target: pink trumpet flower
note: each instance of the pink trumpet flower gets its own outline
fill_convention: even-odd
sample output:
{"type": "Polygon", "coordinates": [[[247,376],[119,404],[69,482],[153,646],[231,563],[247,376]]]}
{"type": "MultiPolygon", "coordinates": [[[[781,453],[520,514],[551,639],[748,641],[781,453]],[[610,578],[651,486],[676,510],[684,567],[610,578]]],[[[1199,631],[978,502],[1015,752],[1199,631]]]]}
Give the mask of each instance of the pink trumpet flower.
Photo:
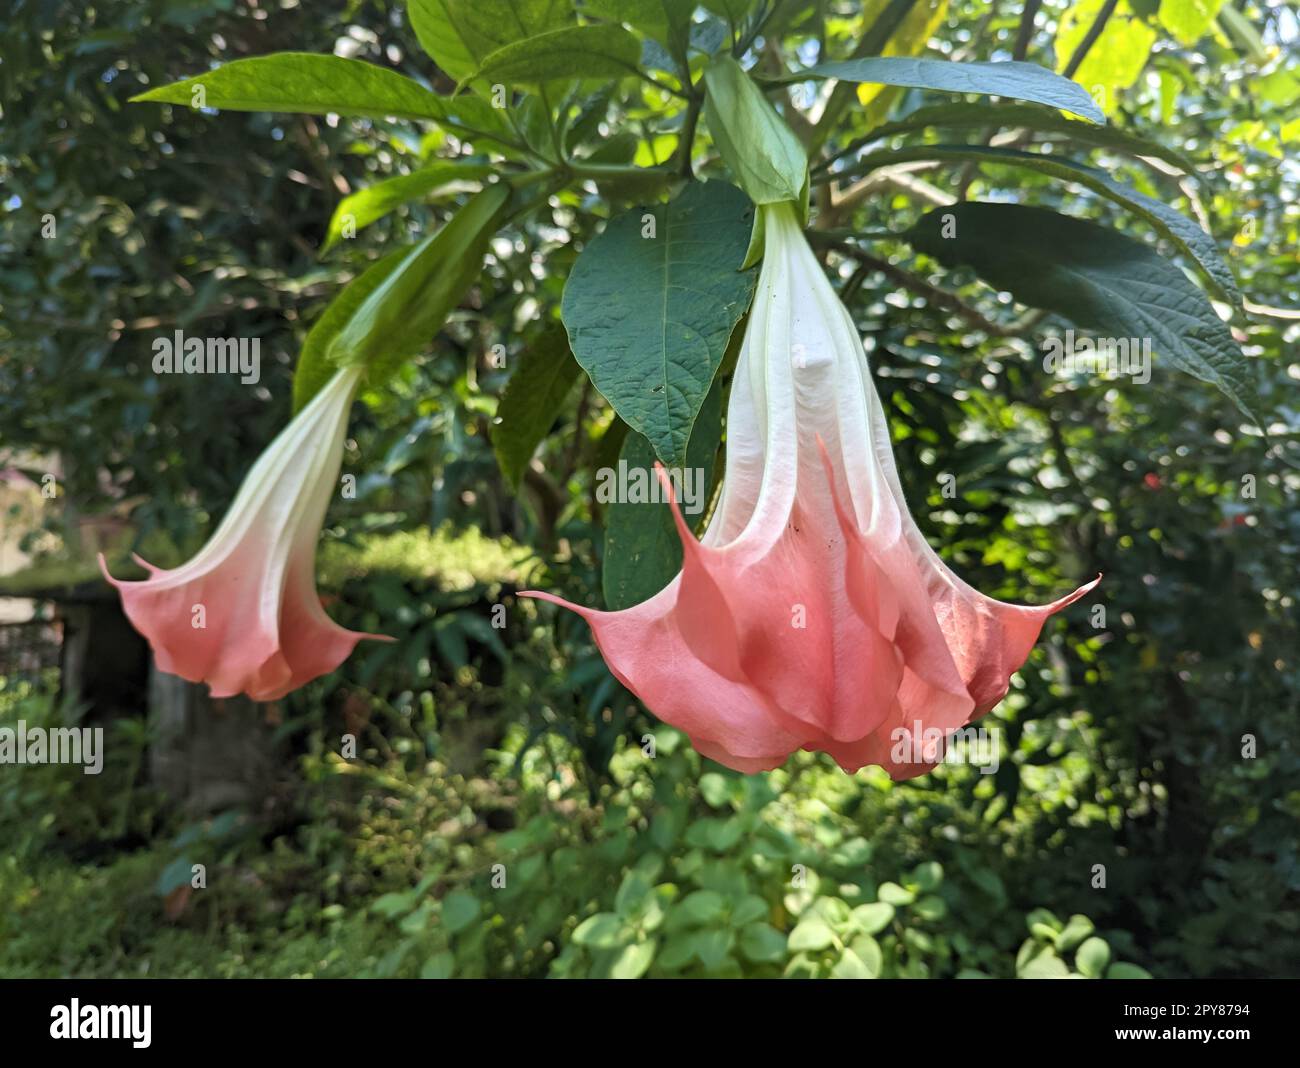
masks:
{"type": "Polygon", "coordinates": [[[336,668],[363,638],[392,639],[345,630],[326,617],[315,587],[315,546],[340,469],[347,418],[362,368],[340,369],[267,448],[250,470],[226,516],[208,542],[190,561],[173,570],[162,570],[136,558],[150,575],[142,581],[120,581],[110,576],[101,553],[99,566],[121,594],[124,609],[134,627],[150,642],[159,669],[193,682],[208,682],[213,697],[229,697],[242,693],[256,701],[272,701],[336,668]]]}
{"type": "Polygon", "coordinates": [[[610,670],[660,718],[688,734],[698,752],[742,773],[772,769],[798,749],[827,751],[847,772],[876,763],[897,780],[922,774],[942,758],[944,738],[997,705],[1037,639],[1046,618],[1084,596],[1101,578],[1042,608],[1008,604],[986,597],[953,575],[927,543],[906,508],[882,410],[852,318],[834,292],[801,233],[792,205],[765,205],[766,252],[729,400],[725,481],[716,511],[698,541],[671,502],[684,553],[683,569],[662,592],[632,608],[611,613],[579,607],[547,593],[530,594],[570,608],[587,620],[610,670]]]}

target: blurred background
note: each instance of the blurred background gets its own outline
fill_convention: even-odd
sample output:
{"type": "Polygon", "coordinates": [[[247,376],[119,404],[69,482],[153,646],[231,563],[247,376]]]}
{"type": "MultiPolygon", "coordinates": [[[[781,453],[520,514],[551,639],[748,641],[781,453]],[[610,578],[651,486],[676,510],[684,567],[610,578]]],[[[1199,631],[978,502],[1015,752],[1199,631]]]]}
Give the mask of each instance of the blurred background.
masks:
{"type": "MultiPolygon", "coordinates": [[[[551,325],[576,251],[623,202],[601,189],[555,197],[551,212],[496,239],[482,280],[418,361],[355,407],[343,469],[358,473],[357,495],[330,507],[317,570],[328,613],[345,626],[395,635],[393,645],[365,644],[335,673],[272,705],[220,700],[157,672],[93,562],[98,551],[174,565],[203,540],[256,456],[288,418],[293,363],[313,318],[364,263],[437,225],[450,202],[413,200],[322,254],[330,218],[343,196],[465,147],[417,124],[126,104],[130,95],[240,57],[288,49],[359,57],[451,89],[418,48],[401,4],[355,0],[9,0],[0,28],[0,725],[103,727],[105,768],[0,765],[0,976],[574,976],[699,975],[1278,976],[1300,972],[1300,755],[1292,738],[1300,695],[1297,628],[1300,232],[1300,69],[1294,4],[1200,0],[1046,2],[1018,52],[1022,3],[924,0],[890,47],[963,59],[1025,57],[1059,70],[1105,6],[1111,9],[1077,79],[1106,85],[1109,119],[1191,158],[1196,186],[1096,150],[1093,163],[1198,218],[1215,236],[1250,303],[1242,340],[1270,442],[1210,387],[1157,365],[1151,384],[1045,375],[1036,338],[1052,325],[971,280],[884,244],[885,265],[826,254],[870,350],[912,508],[930,541],[969,583],[999,599],[1041,603],[1104,571],[1098,591],[1051,622],[1004,703],[986,720],[1003,742],[995,775],[955,763],[903,784],[802,753],[771,774],[742,777],[703,760],[616,684],[577,618],[514,596],[533,585],[599,606],[602,531],[592,472],[618,454],[613,412],[579,384],[517,492],[499,471],[490,428],[509,369],[493,365],[494,344],[515,354],[551,325]],[[176,329],[261,340],[261,381],[151,373],[152,342],[176,329]],[[960,496],[944,499],[941,474],[954,475],[960,496]]],[[[863,199],[834,222],[847,230],[903,229],[942,194],[1040,203],[1144,232],[1109,206],[1023,170],[955,165],[863,199]]],[[[808,62],[859,38],[885,3],[786,0],[763,48],[808,62]]],[[[611,151],[648,165],[672,154],[681,124],[637,94],[606,103],[611,151]]],[[[850,133],[919,106],[916,94],[887,89],[847,118],[850,133]]]]}

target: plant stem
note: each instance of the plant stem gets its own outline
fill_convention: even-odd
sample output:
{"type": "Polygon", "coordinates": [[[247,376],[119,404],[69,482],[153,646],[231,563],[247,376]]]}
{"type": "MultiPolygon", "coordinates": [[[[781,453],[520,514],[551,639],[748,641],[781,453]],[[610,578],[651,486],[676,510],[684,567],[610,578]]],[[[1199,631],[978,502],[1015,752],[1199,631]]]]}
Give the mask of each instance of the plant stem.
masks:
{"type": "Polygon", "coordinates": [[[1017,61],[1024,61],[1035,27],[1035,20],[1043,0],[1027,0],[1024,6],[1013,51],[1013,59],[1017,61]]]}
{"type": "Polygon", "coordinates": [[[1067,78],[1073,78],[1085,58],[1102,33],[1108,21],[1118,4],[1118,0],[1106,0],[1089,30],[1076,49],[1062,73],[1067,78]]]}

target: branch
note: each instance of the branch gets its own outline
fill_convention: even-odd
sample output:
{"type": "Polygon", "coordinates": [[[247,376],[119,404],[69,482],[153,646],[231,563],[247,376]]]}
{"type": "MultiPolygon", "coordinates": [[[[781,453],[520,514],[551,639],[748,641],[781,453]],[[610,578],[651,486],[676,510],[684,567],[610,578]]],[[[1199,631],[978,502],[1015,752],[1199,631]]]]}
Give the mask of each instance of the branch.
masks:
{"type": "Polygon", "coordinates": [[[913,161],[876,170],[843,192],[844,193],[833,201],[823,217],[827,227],[833,227],[866,198],[883,187],[890,186],[935,206],[945,207],[955,203],[956,198],[924,180],[910,176],[915,172],[935,169],[934,165],[925,161],[913,161]]]}
{"type": "Polygon", "coordinates": [[[1075,50],[1063,72],[1064,77],[1072,79],[1085,58],[1102,33],[1108,21],[1118,4],[1118,0],[1106,0],[1089,30],[1075,50]]]}
{"type": "Polygon", "coordinates": [[[1246,312],[1252,315],[1288,321],[1300,321],[1300,309],[1289,309],[1266,306],[1257,304],[1249,300],[1243,300],[1243,307],[1246,312]]]}
{"type": "Polygon", "coordinates": [[[1024,61],[1035,27],[1035,20],[1043,0],[1027,0],[1023,10],[1012,58],[1017,61],[1024,61]]]}

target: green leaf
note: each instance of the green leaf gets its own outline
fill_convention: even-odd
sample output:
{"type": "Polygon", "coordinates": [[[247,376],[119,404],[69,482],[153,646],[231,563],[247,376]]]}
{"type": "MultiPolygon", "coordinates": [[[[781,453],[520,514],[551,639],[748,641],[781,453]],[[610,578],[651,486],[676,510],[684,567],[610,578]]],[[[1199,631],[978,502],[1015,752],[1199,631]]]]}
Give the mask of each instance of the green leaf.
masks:
{"type": "Polygon", "coordinates": [[[473,197],[440,230],[411,247],[386,256],[351,283],[329,307],[308,336],[295,376],[294,395],[296,409],[300,409],[339,366],[365,365],[370,381],[378,381],[429,342],[481,271],[484,253],[509,205],[510,189],[503,184],[494,184],[473,197]]]}
{"type": "Polygon", "coordinates": [[[549,326],[526,347],[501,396],[491,434],[492,443],[502,471],[511,486],[517,488],[536,449],[550,429],[560,408],[581,371],[569,348],[567,336],[562,326],[556,323],[549,326]]]}
{"type": "Polygon", "coordinates": [[[860,962],[865,973],[864,978],[878,978],[881,974],[883,969],[884,957],[882,949],[876,939],[868,935],[861,935],[853,940],[850,948],[860,962]]]}
{"type": "Polygon", "coordinates": [[[1221,8],[1218,15],[1219,27],[1230,36],[1237,49],[1259,67],[1265,66],[1271,58],[1269,49],[1250,19],[1230,3],[1225,3],[1221,8]]]}
{"type": "Polygon", "coordinates": [[[1207,32],[1223,5],[1224,0],[1161,0],[1159,7],[1159,21],[1182,45],[1189,46],[1196,44],[1207,32]]]}
{"type": "Polygon", "coordinates": [[[479,60],[502,48],[520,41],[573,25],[577,18],[572,0],[447,0],[450,16],[469,53],[479,60]]]}
{"type": "Polygon", "coordinates": [[[657,946],[656,942],[652,940],[631,945],[624,948],[611,967],[609,975],[613,979],[638,979],[647,971],[654,959],[657,946]]]}
{"type": "Polygon", "coordinates": [[[779,961],[785,957],[787,950],[787,937],[766,922],[754,922],[744,927],[740,936],[740,952],[750,960],[757,963],[769,963],[779,961]]]}
{"type": "Polygon", "coordinates": [[[1100,123],[1106,122],[1105,115],[1081,85],[1036,64],[1018,61],[972,62],[961,63],[937,59],[878,56],[823,64],[781,77],[780,82],[796,82],[811,78],[836,78],[840,80],[952,92],[998,96],[1048,105],[1100,123]]]}
{"type": "Polygon", "coordinates": [[[747,893],[732,902],[729,920],[733,927],[743,927],[768,915],[769,909],[767,902],[761,897],[755,894],[747,893]]]}
{"type": "Polygon", "coordinates": [[[1070,917],[1064,929],[1055,940],[1059,949],[1064,952],[1072,949],[1090,935],[1094,929],[1092,921],[1084,915],[1076,914],[1070,917]]]}
{"type": "Polygon", "coordinates": [[[692,428],[719,368],[731,333],[752,298],[754,273],[737,271],[746,251],[753,209],[735,187],[717,181],[691,184],[672,203],[616,216],[582,252],[570,274],[563,294],[562,313],[574,354],[595,385],[627,423],[650,441],[657,455],[670,467],[683,464],[692,428]],[[648,231],[647,216],[654,216],[654,237],[642,237],[648,231]]]}
{"type": "Polygon", "coordinates": [[[593,77],[617,78],[635,72],[640,59],[641,45],[639,39],[624,27],[608,24],[566,27],[509,44],[487,55],[469,79],[508,83],[538,83],[572,78],[593,77]]]}
{"type": "Polygon", "coordinates": [[[895,907],[891,904],[882,901],[862,905],[852,909],[852,919],[854,924],[859,930],[868,935],[873,935],[884,929],[893,920],[895,913],[895,907]]]}
{"type": "Polygon", "coordinates": [[[920,890],[927,893],[933,891],[941,884],[943,877],[943,866],[935,861],[926,861],[916,867],[909,878],[909,882],[913,884],[920,890]]]}
{"type": "Polygon", "coordinates": [[[695,956],[695,942],[693,933],[677,935],[666,940],[663,949],[658,955],[658,963],[660,970],[671,972],[681,970],[691,963],[695,956]]]}
{"type": "Polygon", "coordinates": [[[454,973],[454,955],[449,951],[441,951],[430,956],[422,967],[419,978],[425,979],[438,980],[451,978],[454,973]]]}
{"type": "Polygon", "coordinates": [[[1122,979],[1135,980],[1152,979],[1151,974],[1139,966],[1128,962],[1116,962],[1110,966],[1106,973],[1106,979],[1122,979]]]}
{"type": "MultiPolygon", "coordinates": [[[[662,590],[681,568],[683,556],[682,544],[668,503],[611,502],[606,513],[602,584],[607,610],[615,611],[641,603],[662,590]]],[[[681,469],[681,489],[697,494],[703,510],[710,498],[714,479],[714,462],[721,434],[721,383],[716,381],[705,400],[691,434],[685,467],[681,469]]],[[[653,468],[655,454],[648,440],[640,434],[630,431],[624,440],[616,468],[597,472],[597,497],[603,496],[602,487],[607,481],[617,485],[615,475],[626,471],[630,488],[633,479],[644,479],[645,487],[658,491],[660,487],[653,468]]],[[[678,501],[688,525],[700,517],[687,510],[686,492],[678,492],[678,501]]]]}
{"type": "Polygon", "coordinates": [[[589,917],[577,926],[573,934],[573,940],[576,944],[596,949],[613,949],[625,944],[632,934],[619,916],[613,913],[601,912],[589,917]]]}
{"type": "Polygon", "coordinates": [[[1104,172],[1066,158],[1011,149],[972,145],[924,145],[876,155],[872,159],[882,161],[887,154],[890,164],[922,159],[974,161],[1027,167],[1063,180],[1077,182],[1119,204],[1141,217],[1171,241],[1201,269],[1217,295],[1237,308],[1241,307],[1241,296],[1231,272],[1221,257],[1212,237],[1197,224],[1163,202],[1147,196],[1117,181],[1104,172]]]}
{"type": "Polygon", "coordinates": [[[793,953],[802,952],[816,952],[831,946],[836,939],[832,930],[821,918],[813,917],[801,921],[790,933],[788,943],[789,951],[793,953]]]}
{"type": "Polygon", "coordinates": [[[704,114],[711,135],[730,171],[756,205],[801,200],[807,177],[807,157],[804,147],[783,119],[777,114],[760,89],[732,57],[724,54],[714,59],[704,71],[706,98],[704,114]]]}
{"type": "Polygon", "coordinates": [[[734,943],[735,935],[730,929],[715,929],[696,932],[691,938],[695,953],[706,969],[716,968],[726,957],[734,943]]]}
{"type": "Polygon", "coordinates": [[[1090,937],[1080,945],[1075,958],[1075,963],[1079,972],[1090,978],[1101,978],[1110,960],[1111,953],[1109,945],[1102,939],[1097,937],[1090,937]]]}
{"type": "Polygon", "coordinates": [[[1051,949],[1045,949],[1035,956],[1022,968],[1018,972],[1018,977],[1025,979],[1061,979],[1068,978],[1070,974],[1068,967],[1051,949]]]}
{"type": "Polygon", "coordinates": [[[953,128],[1022,127],[1036,132],[1059,133],[1076,142],[1124,152],[1134,156],[1159,158],[1189,174],[1195,173],[1195,164],[1180,152],[1132,134],[1118,127],[1077,121],[1061,114],[1058,110],[1028,103],[992,103],[985,101],[964,101],[919,108],[902,119],[876,127],[867,136],[872,142],[910,133],[929,127],[953,128]]]}
{"type": "Polygon", "coordinates": [[[400,248],[383,257],[350,282],[331,302],[313,325],[306,338],[296,366],[293,382],[294,412],[300,411],[330,379],[339,368],[328,358],[329,347],[351,317],[371,293],[398,267],[411,252],[411,248],[400,248]]]}
{"type": "Polygon", "coordinates": [[[407,7],[408,16],[422,48],[452,80],[459,82],[476,69],[478,57],[471,53],[456,25],[456,4],[451,0],[408,0],[407,7]]]}
{"type": "Polygon", "coordinates": [[[345,197],[337,206],[331,219],[322,252],[327,251],[343,238],[350,222],[353,235],[405,202],[432,197],[436,193],[448,195],[475,190],[479,182],[495,173],[497,168],[484,164],[460,163],[439,163],[414,172],[378,182],[345,197]]]}
{"type": "Polygon", "coordinates": [[[413,936],[421,934],[427,927],[434,910],[434,902],[426,900],[404,918],[399,925],[399,929],[404,935],[413,936]]]}
{"type": "Polygon", "coordinates": [[[947,906],[943,899],[936,896],[928,896],[917,901],[914,907],[915,914],[925,921],[936,922],[943,919],[947,913],[947,906]]]}
{"type": "Polygon", "coordinates": [[[845,948],[831,970],[831,977],[838,979],[868,979],[876,977],[868,971],[864,963],[852,948],[845,948]]]}
{"type": "Polygon", "coordinates": [[[314,114],[333,113],[348,116],[372,116],[438,120],[449,114],[447,101],[414,81],[387,69],[363,61],[321,54],[287,52],[233,61],[206,73],[131,97],[132,102],[161,102],[242,111],[271,111],[314,114]],[[202,103],[195,104],[198,88],[202,88],[202,103]]]}
{"type": "Polygon", "coordinates": [[[739,27],[744,19],[757,4],[757,0],[702,0],[702,4],[707,10],[725,18],[732,27],[739,27]]]}
{"type": "Polygon", "coordinates": [[[725,907],[725,899],[716,892],[708,890],[699,890],[685,896],[673,912],[681,916],[683,920],[695,925],[703,925],[711,923],[720,918],[725,907]]]}
{"type": "Polygon", "coordinates": [[[711,807],[716,808],[730,807],[732,795],[732,780],[714,771],[701,776],[698,785],[700,794],[711,807]]]}
{"type": "Polygon", "coordinates": [[[188,858],[182,857],[176,859],[164,868],[155,883],[155,893],[165,897],[181,887],[190,885],[193,877],[192,864],[188,858]]]}
{"type": "Polygon", "coordinates": [[[455,934],[467,928],[480,914],[480,903],[472,893],[464,890],[452,890],[442,901],[442,923],[448,933],[455,934]]]}
{"type": "MultiPolygon", "coordinates": [[[[1095,92],[1101,90],[1104,110],[1113,111],[1117,105],[1118,90],[1133,84],[1144,69],[1157,37],[1156,32],[1139,19],[1126,12],[1116,12],[1109,18],[1074,75],[1075,81],[1095,92]]],[[[1055,50],[1058,68],[1063,70],[1096,21],[1105,0],[1079,0],[1060,16],[1055,50]]]]}
{"type": "Polygon", "coordinates": [[[651,892],[650,881],[640,872],[634,869],[626,874],[619,887],[615,900],[615,910],[620,916],[627,917],[633,914],[644,902],[651,892]]]}
{"type": "Polygon", "coordinates": [[[915,899],[915,894],[894,882],[885,882],[879,886],[877,894],[879,901],[895,906],[903,906],[911,904],[915,899]]]}
{"type": "Polygon", "coordinates": [[[1023,303],[1056,312],[1083,328],[1115,337],[1151,338],[1154,349],[1178,368],[1221,389],[1250,420],[1258,422],[1246,402],[1251,393],[1246,362],[1230,332],[1201,293],[1174,264],[1141,243],[1099,225],[1044,209],[1019,205],[966,202],[929,212],[906,236],[915,247],[949,265],[968,265],[994,287],[1010,292],[1023,303]],[[956,226],[953,237],[943,237],[945,216],[956,226]]]}
{"type": "Polygon", "coordinates": [[[1059,932],[1054,928],[1042,923],[1030,923],[1029,928],[1032,936],[1037,939],[1055,944],[1056,941],[1059,936],[1059,932]]]}

